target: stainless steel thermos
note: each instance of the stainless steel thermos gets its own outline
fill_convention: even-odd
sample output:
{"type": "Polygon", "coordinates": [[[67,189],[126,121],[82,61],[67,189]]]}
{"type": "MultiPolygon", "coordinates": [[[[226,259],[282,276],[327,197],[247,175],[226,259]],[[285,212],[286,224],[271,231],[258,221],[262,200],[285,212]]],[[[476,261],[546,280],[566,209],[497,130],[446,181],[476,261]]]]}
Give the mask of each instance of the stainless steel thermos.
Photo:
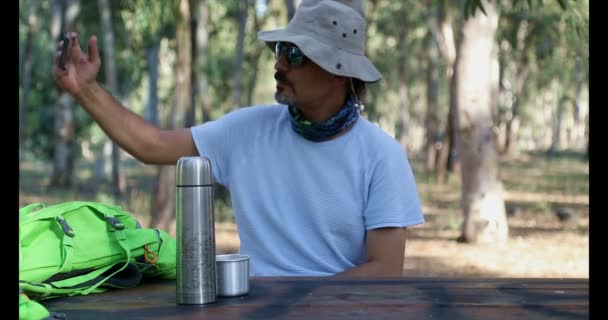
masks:
{"type": "Polygon", "coordinates": [[[202,157],[183,157],[178,160],[176,170],[176,194],[177,274],[176,292],[177,304],[205,304],[215,302],[217,293],[216,282],[216,267],[213,192],[213,181],[210,161],[202,157]]]}

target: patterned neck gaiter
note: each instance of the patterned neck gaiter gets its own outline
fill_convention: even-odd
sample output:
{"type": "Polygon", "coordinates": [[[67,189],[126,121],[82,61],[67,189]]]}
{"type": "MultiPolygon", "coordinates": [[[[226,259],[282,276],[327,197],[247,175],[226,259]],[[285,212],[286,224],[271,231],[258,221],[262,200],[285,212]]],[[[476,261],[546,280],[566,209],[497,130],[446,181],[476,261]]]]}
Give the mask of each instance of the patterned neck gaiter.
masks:
{"type": "Polygon", "coordinates": [[[306,120],[294,106],[290,105],[287,107],[291,116],[291,123],[294,131],[306,139],[316,142],[323,141],[349,128],[358,119],[360,111],[356,106],[352,97],[349,97],[346,103],[335,115],[322,122],[317,122],[306,120]]]}

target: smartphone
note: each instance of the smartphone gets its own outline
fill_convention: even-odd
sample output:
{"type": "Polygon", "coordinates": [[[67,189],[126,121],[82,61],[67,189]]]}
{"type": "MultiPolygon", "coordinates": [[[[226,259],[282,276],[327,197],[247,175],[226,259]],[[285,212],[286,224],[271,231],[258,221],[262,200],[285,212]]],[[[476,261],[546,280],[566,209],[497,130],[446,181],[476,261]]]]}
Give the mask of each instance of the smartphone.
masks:
{"type": "Polygon", "coordinates": [[[63,36],[63,44],[60,58],[59,67],[63,70],[65,70],[65,64],[67,59],[68,51],[70,43],[69,33],[65,33],[63,36]]]}

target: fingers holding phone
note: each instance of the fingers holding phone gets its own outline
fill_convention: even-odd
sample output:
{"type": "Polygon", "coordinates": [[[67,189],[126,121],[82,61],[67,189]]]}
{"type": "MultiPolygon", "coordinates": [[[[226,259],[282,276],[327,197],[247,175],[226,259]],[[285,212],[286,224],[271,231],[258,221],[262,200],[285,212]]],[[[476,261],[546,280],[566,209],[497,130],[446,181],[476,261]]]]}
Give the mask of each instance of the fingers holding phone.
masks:
{"type": "Polygon", "coordinates": [[[55,62],[61,70],[66,71],[67,64],[71,62],[74,63],[79,59],[83,52],[80,49],[76,32],[65,32],[58,44],[56,53],[55,62]]]}
{"type": "Polygon", "coordinates": [[[74,32],[66,32],[58,43],[53,69],[53,74],[58,85],[63,89],[73,94],[77,94],[83,86],[95,82],[100,63],[96,43],[96,37],[92,36],[88,44],[89,56],[85,55],[80,47],[77,34],[74,32]]]}
{"type": "Polygon", "coordinates": [[[61,48],[61,52],[58,54],[60,55],[59,62],[59,66],[62,70],[66,70],[65,65],[67,61],[66,62],[69,53],[70,41],[71,43],[69,33],[65,33],[62,39],[59,44],[61,48]]]}
{"type": "Polygon", "coordinates": [[[71,52],[72,38],[71,32],[65,32],[57,44],[56,52],[55,56],[53,69],[53,73],[56,78],[60,76],[64,76],[68,74],[67,65],[71,56],[71,52]]]}

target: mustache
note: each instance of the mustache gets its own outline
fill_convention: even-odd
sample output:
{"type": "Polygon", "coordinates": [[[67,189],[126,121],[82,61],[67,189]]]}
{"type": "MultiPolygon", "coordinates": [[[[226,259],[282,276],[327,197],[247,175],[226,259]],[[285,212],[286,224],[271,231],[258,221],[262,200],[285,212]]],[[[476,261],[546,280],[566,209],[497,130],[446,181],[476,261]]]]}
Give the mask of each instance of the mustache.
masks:
{"type": "Polygon", "coordinates": [[[289,86],[292,86],[291,82],[287,79],[285,74],[280,72],[275,72],[274,77],[274,79],[289,86]]]}

